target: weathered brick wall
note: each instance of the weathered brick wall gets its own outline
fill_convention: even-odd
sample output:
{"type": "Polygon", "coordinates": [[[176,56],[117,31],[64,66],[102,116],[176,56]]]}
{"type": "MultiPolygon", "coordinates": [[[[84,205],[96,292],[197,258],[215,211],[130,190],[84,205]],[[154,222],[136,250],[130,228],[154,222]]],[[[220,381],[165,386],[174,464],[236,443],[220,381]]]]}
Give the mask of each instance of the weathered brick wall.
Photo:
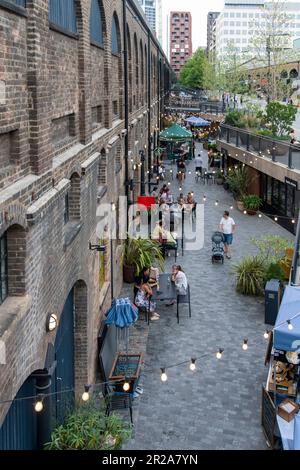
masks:
{"type": "MultiPolygon", "coordinates": [[[[78,1],[78,40],[49,29],[48,14],[48,0],[27,0],[28,18],[0,9],[0,45],[4,44],[4,59],[0,67],[0,81],[5,83],[5,106],[1,93],[0,106],[0,135],[7,131],[20,129],[11,152],[17,163],[9,175],[0,179],[0,235],[9,229],[10,285],[10,295],[0,307],[0,325],[5,324],[4,332],[0,338],[6,345],[7,365],[0,365],[0,394],[4,399],[13,397],[31,372],[44,367],[48,343],[54,343],[56,332],[46,334],[45,323],[48,314],[55,311],[59,318],[69,293],[74,287],[75,313],[75,372],[77,389],[81,390],[84,383],[95,382],[98,368],[97,337],[100,325],[110,304],[110,255],[108,246],[106,279],[103,287],[99,287],[99,257],[88,249],[89,241],[95,244],[98,239],[96,210],[100,203],[117,203],[119,195],[125,195],[124,134],[124,121],[112,121],[112,102],[118,100],[120,117],[124,118],[123,59],[112,55],[110,36],[112,14],[116,13],[119,20],[122,44],[122,0],[103,0],[103,11],[105,15],[106,31],[103,49],[91,46],[89,34],[89,0],[78,1]],[[91,108],[102,107],[103,122],[93,128],[91,108]],[[64,223],[65,197],[68,191],[70,200],[70,223],[64,223]],[[70,225],[80,221],[81,228],[69,239],[70,225]],[[73,115],[68,127],[64,121],[53,121],[67,115],[73,115]],[[56,148],[52,130],[56,123],[56,138],[63,143],[56,148]],[[106,193],[99,200],[99,189],[106,186],[106,193]],[[67,131],[71,141],[63,142],[67,131]]],[[[147,61],[144,57],[144,84],[139,67],[139,87],[135,83],[135,66],[133,50],[133,35],[136,31],[138,45],[147,51],[147,35],[128,9],[128,28],[132,52],[131,57],[132,72],[129,96],[136,95],[136,105],[129,117],[134,123],[129,132],[130,147],[136,159],[140,150],[148,146],[148,128],[147,61]]],[[[122,285],[122,243],[113,242],[114,295],[118,295],[122,285]]],[[[9,408],[0,407],[0,423],[9,408]]],[[[152,88],[152,102],[156,100],[157,88],[152,88]]],[[[136,168],[135,177],[140,180],[140,168],[136,168]]],[[[153,113],[151,128],[157,124],[153,113]]],[[[1,158],[8,159],[2,148],[1,158]]],[[[133,172],[129,161],[130,177],[133,172]]]]}
{"type": "Polygon", "coordinates": [[[0,102],[0,134],[4,134],[15,130],[13,136],[16,153],[13,160],[2,155],[5,151],[2,147],[9,138],[2,137],[1,142],[1,151],[0,187],[4,187],[12,181],[14,173],[19,177],[23,176],[29,172],[28,157],[28,100],[27,79],[26,59],[27,41],[27,22],[26,18],[14,14],[5,10],[0,10],[0,75],[2,94],[2,98],[0,102]],[[12,163],[16,164],[14,168],[10,170],[7,167],[12,163]],[[2,160],[6,160],[5,169],[2,160]]]}

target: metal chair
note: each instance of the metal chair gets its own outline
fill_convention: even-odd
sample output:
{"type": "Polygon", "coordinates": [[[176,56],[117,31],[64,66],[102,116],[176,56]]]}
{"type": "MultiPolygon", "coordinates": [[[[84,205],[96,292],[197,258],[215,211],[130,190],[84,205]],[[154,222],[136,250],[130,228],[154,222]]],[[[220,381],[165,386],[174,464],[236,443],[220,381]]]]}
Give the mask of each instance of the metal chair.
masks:
{"type": "Polygon", "coordinates": [[[106,408],[106,413],[105,411],[106,416],[109,416],[112,411],[122,410],[125,409],[129,409],[130,413],[130,419],[132,426],[133,424],[133,419],[132,404],[133,400],[132,395],[128,393],[121,394],[117,394],[111,393],[113,394],[106,398],[108,398],[108,402],[106,408]]]}
{"type": "Polygon", "coordinates": [[[179,325],[179,304],[188,304],[189,306],[189,318],[191,318],[191,312],[190,293],[190,286],[188,285],[187,291],[186,295],[182,295],[178,294],[177,297],[177,322],[179,325]]]}

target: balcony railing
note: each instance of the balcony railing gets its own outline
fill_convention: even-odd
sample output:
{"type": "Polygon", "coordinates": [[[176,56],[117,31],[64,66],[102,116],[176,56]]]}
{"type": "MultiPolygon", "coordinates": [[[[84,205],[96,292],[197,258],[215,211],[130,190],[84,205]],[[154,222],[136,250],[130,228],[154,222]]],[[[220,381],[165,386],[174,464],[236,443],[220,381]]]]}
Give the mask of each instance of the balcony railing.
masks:
{"type": "Polygon", "coordinates": [[[199,100],[192,100],[184,98],[180,98],[176,97],[177,98],[171,98],[169,108],[174,109],[179,109],[186,110],[190,109],[196,112],[202,112],[202,113],[218,115],[223,113],[225,111],[222,104],[214,102],[199,102],[199,100]]]}
{"type": "Polygon", "coordinates": [[[219,140],[230,144],[255,154],[261,157],[284,165],[290,169],[300,170],[300,144],[291,144],[287,142],[277,140],[267,137],[254,134],[245,130],[222,124],[220,130],[219,140]]]}

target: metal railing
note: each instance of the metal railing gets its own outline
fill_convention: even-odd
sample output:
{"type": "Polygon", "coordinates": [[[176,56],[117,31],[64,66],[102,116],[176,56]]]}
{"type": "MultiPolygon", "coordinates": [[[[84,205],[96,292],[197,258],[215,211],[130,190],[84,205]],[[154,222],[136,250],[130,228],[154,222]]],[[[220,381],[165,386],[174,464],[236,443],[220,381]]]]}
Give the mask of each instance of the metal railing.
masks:
{"type": "Polygon", "coordinates": [[[285,141],[281,141],[249,132],[243,129],[236,128],[225,124],[221,124],[220,129],[220,133],[218,139],[225,142],[255,154],[261,157],[284,165],[290,169],[295,169],[300,170],[300,144],[291,144],[285,141]]]}
{"type": "Polygon", "coordinates": [[[169,110],[188,111],[200,112],[208,114],[212,114],[217,115],[222,114],[226,111],[222,103],[211,102],[205,101],[207,102],[201,102],[193,100],[177,100],[173,98],[169,102],[169,106],[165,109],[169,110]]]}

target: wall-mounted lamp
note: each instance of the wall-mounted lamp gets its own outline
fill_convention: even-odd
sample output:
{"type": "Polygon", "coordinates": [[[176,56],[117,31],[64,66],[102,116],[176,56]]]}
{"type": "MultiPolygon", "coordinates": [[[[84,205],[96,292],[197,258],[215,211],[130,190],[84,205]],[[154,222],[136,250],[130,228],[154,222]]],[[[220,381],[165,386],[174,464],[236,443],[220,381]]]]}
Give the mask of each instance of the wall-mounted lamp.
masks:
{"type": "Polygon", "coordinates": [[[104,252],[106,251],[106,246],[104,245],[100,245],[98,244],[92,245],[90,241],[89,246],[89,250],[93,251],[104,252]]]}
{"type": "Polygon", "coordinates": [[[58,324],[58,319],[56,314],[52,313],[51,313],[47,316],[46,323],[46,330],[47,332],[51,332],[55,330],[57,328],[58,324]]]}

